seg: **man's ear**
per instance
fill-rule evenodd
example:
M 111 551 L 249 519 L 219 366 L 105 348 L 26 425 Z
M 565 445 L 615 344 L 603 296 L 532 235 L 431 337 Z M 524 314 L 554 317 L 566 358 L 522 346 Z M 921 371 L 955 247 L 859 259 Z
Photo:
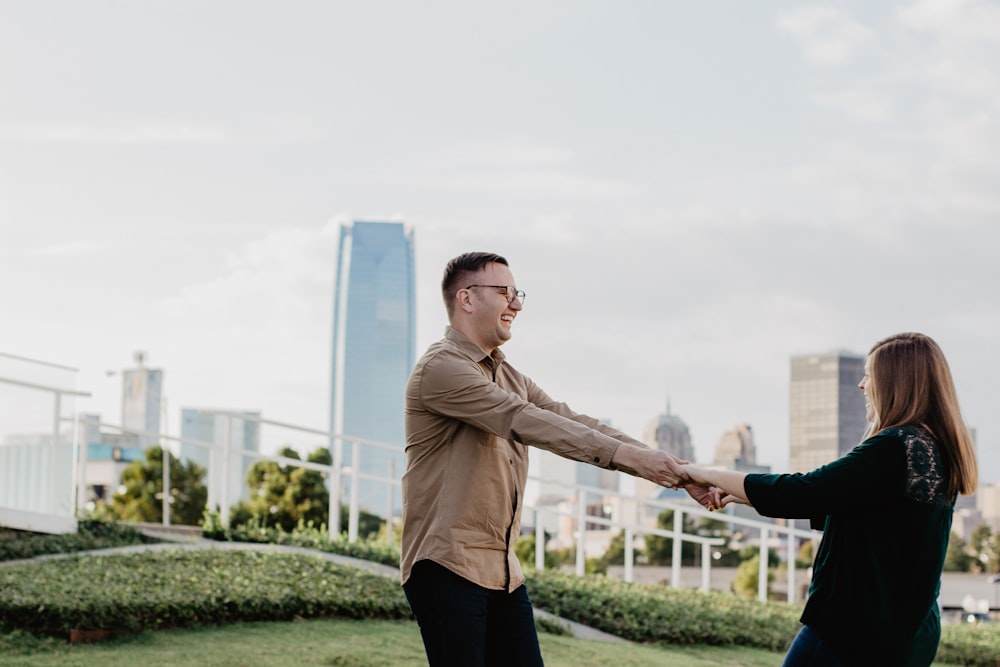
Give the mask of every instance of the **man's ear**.
M 456 298 L 458 305 L 464 312 L 471 313 L 473 309 L 473 305 L 471 301 L 471 291 L 467 289 L 462 289 L 457 291 L 455 299 Z

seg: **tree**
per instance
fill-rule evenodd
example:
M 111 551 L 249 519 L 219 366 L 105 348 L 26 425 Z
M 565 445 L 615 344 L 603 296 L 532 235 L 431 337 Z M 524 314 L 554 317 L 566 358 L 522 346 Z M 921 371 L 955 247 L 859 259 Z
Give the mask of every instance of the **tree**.
M 952 572 L 966 572 L 971 571 L 975 560 L 966 548 L 966 544 L 955 532 L 951 532 L 944 564 L 944 570 Z
M 279 528 L 291 532 L 300 521 L 307 522 L 311 521 L 318 525 L 327 522 L 329 495 L 324 482 L 323 473 L 293 465 L 284 465 L 268 460 L 261 460 L 254 463 L 247 473 L 250 501 L 241 501 L 230 510 L 230 525 L 239 526 L 255 518 L 266 526 Z M 310 461 L 327 464 L 331 461 L 328 449 L 320 447 L 308 457 Z M 301 460 L 299 452 L 287 446 L 278 451 L 278 455 L 287 459 Z
M 806 569 L 812 567 L 814 558 L 814 553 L 813 540 L 804 540 L 798 551 L 795 563 L 796 567 Z
M 534 568 L 535 564 L 535 560 L 536 538 L 534 533 L 523 535 L 515 542 L 514 551 L 523 567 Z M 555 556 L 551 553 L 545 550 L 544 557 L 544 569 L 552 569 L 556 567 L 556 561 Z
M 759 553 L 741 563 L 737 568 L 737 572 L 732 584 L 733 591 L 738 594 L 750 597 L 756 596 L 758 592 L 760 560 Z M 767 589 L 769 593 L 774 577 L 772 570 L 768 567 L 767 574 Z
M 673 538 L 654 534 L 645 535 L 645 551 L 649 564 L 662 565 L 671 565 L 673 550 Z M 681 549 L 681 558 L 682 564 L 695 564 L 695 556 L 700 546 L 693 542 L 683 541 Z M 661 529 L 672 530 L 674 526 L 674 510 L 666 509 L 657 516 L 657 527 Z M 694 521 L 686 514 L 683 521 L 683 533 L 694 533 Z
M 329 518 L 329 492 L 326 485 L 326 473 L 292 464 L 284 465 L 268 460 L 260 460 L 253 464 L 248 472 L 249 501 L 241 501 L 230 510 L 230 525 L 234 527 L 257 521 L 266 526 L 292 532 L 301 522 L 316 525 L 327 525 Z M 377 535 L 383 522 L 380 517 L 361 511 L 359 515 L 359 536 L 369 538 Z M 329 451 L 326 447 L 319 447 L 306 457 L 308 462 L 329 465 L 332 461 Z M 279 451 L 277 455 L 294 460 L 302 460 L 300 454 L 287 445 Z M 348 524 L 348 507 L 341 507 L 341 525 L 346 532 Z
M 121 476 L 122 489 L 112 497 L 111 510 L 117 518 L 125 520 L 156 523 L 161 523 L 163 519 L 162 506 L 163 480 L 163 449 L 159 444 L 145 450 L 144 459 L 135 461 L 123 470 Z M 200 525 L 207 499 L 207 490 L 203 482 L 206 470 L 192 461 L 182 462 L 169 453 L 170 469 L 170 523 L 181 525 Z
M 613 536 L 602 558 L 607 565 L 625 565 L 625 531 L 621 530 L 617 534 Z M 640 547 L 639 549 L 633 549 L 633 558 L 637 561 L 644 552 Z
M 1000 571 L 1000 541 L 987 524 L 983 524 L 973 529 L 969 539 L 969 551 L 974 560 L 974 569 L 980 572 L 995 573 Z

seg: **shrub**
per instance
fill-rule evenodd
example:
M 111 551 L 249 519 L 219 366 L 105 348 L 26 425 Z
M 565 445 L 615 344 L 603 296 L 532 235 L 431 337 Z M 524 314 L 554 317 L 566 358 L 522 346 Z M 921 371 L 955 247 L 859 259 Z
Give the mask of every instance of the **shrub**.
M 0 561 L 26 559 L 44 555 L 68 553 L 121 546 L 158 542 L 155 538 L 147 537 L 133 527 L 126 524 L 102 521 L 79 521 L 77 533 L 65 534 L 43 534 L 27 532 L 13 531 L 6 537 L 0 540 Z
M 728 645 L 749 646 L 776 651 L 785 649 L 799 628 L 798 618 L 801 606 L 762 603 L 719 592 L 704 593 L 649 585 L 632 584 L 598 575 L 579 578 L 569 574 L 549 571 L 539 572 L 528 572 L 530 597 L 537 606 L 555 614 L 634 641 L 649 643 Z
M 224 528 L 213 513 L 205 513 L 203 534 L 206 538 L 222 541 L 265 543 L 307 548 L 376 562 L 398 568 L 400 559 L 399 549 L 380 540 L 359 540 L 351 543 L 344 534 L 331 538 L 324 523 L 317 527 L 311 522 L 300 522 L 294 530 L 288 532 L 279 527 L 270 527 L 257 520 L 252 520 L 243 525 L 230 528 Z
M 333 563 L 316 556 L 207 549 L 200 551 L 168 551 L 95 557 L 77 557 L 0 568 L 0 627 L 48 635 L 63 635 L 71 629 L 108 629 L 121 631 L 222 624 L 238 621 L 290 620 L 296 617 L 339 616 L 353 618 L 410 618 L 411 614 L 398 581 Z

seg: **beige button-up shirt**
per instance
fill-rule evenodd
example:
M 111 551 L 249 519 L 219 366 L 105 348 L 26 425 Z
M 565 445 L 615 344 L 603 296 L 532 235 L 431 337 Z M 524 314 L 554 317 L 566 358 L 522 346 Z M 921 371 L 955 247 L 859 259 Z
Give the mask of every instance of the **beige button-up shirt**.
M 573 412 L 567 405 L 554 401 L 529 378 L 510 366 L 498 349 L 488 356 L 461 332 L 447 326 L 444 338 L 432 345 L 414 367 L 405 392 L 406 470 L 402 480 L 403 513 L 401 577 L 405 584 L 415 563 L 428 558 L 485 589 L 514 591 L 525 579 L 513 547 L 519 533 L 528 464 L 528 445 L 539 447 L 571 459 L 607 468 L 622 441 L 645 447 L 642 443 L 587 416 Z

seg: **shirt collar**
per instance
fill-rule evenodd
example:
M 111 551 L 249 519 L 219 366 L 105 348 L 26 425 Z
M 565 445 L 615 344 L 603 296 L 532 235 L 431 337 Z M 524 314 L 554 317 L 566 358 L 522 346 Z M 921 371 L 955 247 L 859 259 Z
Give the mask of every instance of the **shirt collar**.
M 461 352 L 477 363 L 487 362 L 497 368 L 505 359 L 505 355 L 499 348 L 495 349 L 491 355 L 485 355 L 480 347 L 460 331 L 448 325 L 445 330 L 445 338 L 455 344 Z

